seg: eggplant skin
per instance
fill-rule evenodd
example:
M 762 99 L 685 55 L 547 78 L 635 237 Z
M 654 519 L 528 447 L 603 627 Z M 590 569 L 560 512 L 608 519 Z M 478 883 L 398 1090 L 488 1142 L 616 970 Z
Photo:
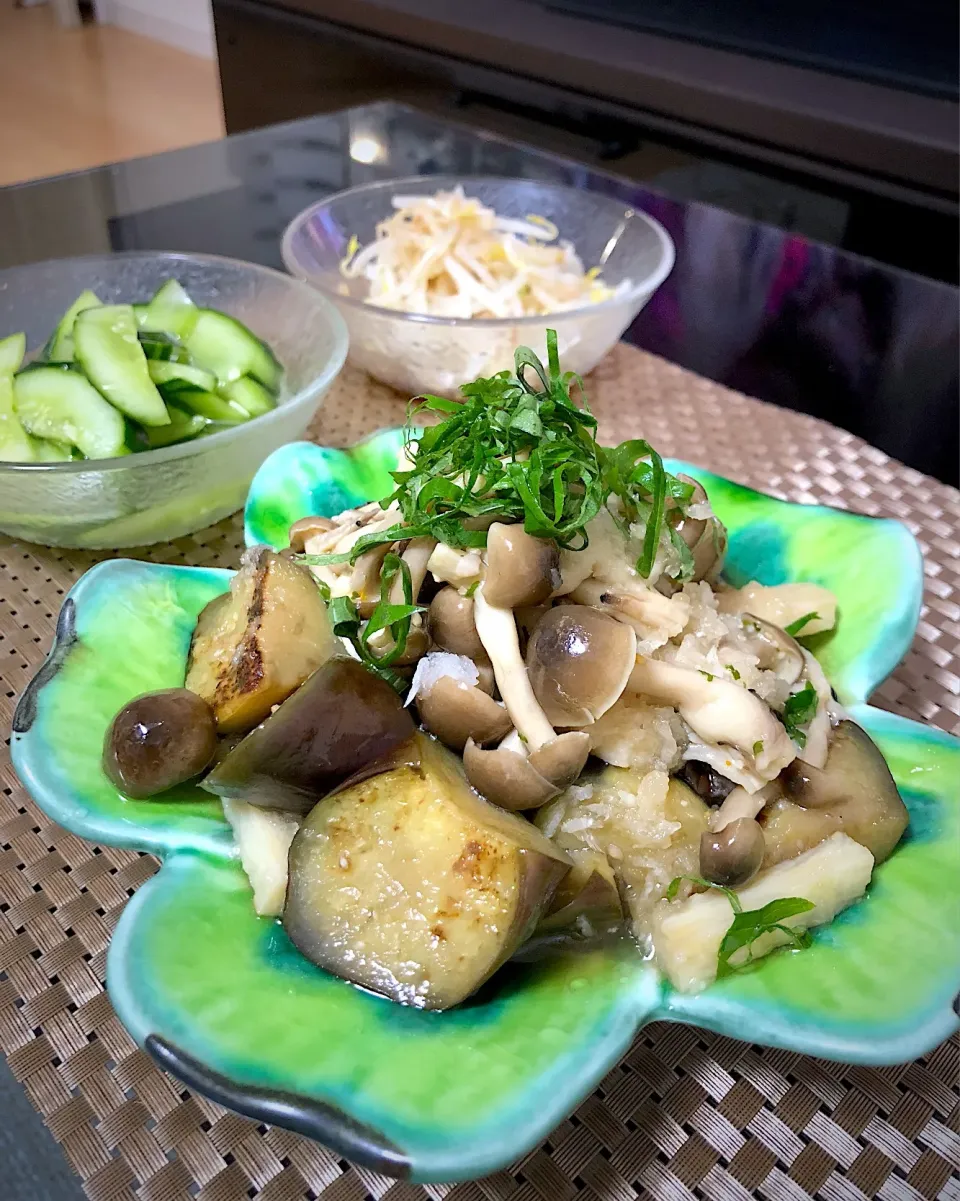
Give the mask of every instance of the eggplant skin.
M 585 919 L 594 929 L 605 929 L 623 921 L 623 907 L 614 873 L 604 853 L 589 849 L 570 852 L 574 864 L 566 878 L 556 890 L 548 912 L 538 927 L 537 934 L 554 933 L 578 927 L 579 918 Z
M 437 743 L 420 734 L 420 767 L 404 766 L 363 781 L 326 798 L 313 809 L 291 843 L 283 927 L 306 958 L 334 974 L 409 1006 L 442 1011 L 462 1002 L 479 988 L 534 930 L 555 889 L 570 868 L 570 860 L 526 820 L 492 806 L 471 790 L 456 759 Z
M 847 718 L 834 729 L 825 766 L 819 770 L 797 759 L 780 775 L 784 795 L 766 808 L 759 820 L 763 824 L 766 848 L 763 869 L 799 855 L 836 833 L 843 833 L 868 849 L 878 865 L 890 856 L 906 830 L 910 817 L 881 751 L 863 729 Z
M 356 661 L 342 656 L 329 659 L 278 709 L 228 753 L 203 782 L 204 788 L 222 797 L 239 798 L 259 807 L 306 815 L 321 798 L 361 773 L 376 773 L 404 763 L 418 763 L 414 722 L 395 690 Z
M 201 612 L 190 646 L 185 686 L 202 697 L 213 709 L 221 736 L 247 732 L 267 717 L 273 707 L 283 702 L 319 666 L 340 649 L 316 582 L 306 569 L 262 546 L 245 553 L 241 568 L 232 579 L 229 592 L 212 600 Z

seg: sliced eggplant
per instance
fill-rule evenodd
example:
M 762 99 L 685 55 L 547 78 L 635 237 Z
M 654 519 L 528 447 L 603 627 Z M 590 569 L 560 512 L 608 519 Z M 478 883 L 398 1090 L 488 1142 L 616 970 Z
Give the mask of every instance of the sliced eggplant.
M 320 798 L 366 769 L 386 770 L 388 756 L 400 750 L 402 762 L 409 762 L 415 728 L 410 712 L 390 686 L 353 659 L 332 658 L 310 677 L 302 687 L 271 716 L 230 751 L 203 783 L 204 787 L 222 797 L 239 797 L 259 807 L 281 810 L 301 815 L 308 813 Z
M 219 734 L 245 733 L 267 717 L 273 707 L 288 698 L 311 673 L 341 648 L 331 629 L 324 601 L 310 572 L 264 546 L 245 552 L 241 568 L 231 580 L 230 592 L 214 599 L 200 614 L 190 650 L 185 686 L 204 698 L 214 708 Z
M 468 786 L 456 757 L 434 741 L 420 734 L 420 765 L 383 773 L 326 798 L 313 809 L 290 845 L 288 890 L 282 923 L 291 939 L 307 958 L 331 972 L 406 1005 L 435 1010 L 448 1009 L 469 997 L 530 935 L 570 866 L 570 860 L 531 824 L 482 801 Z

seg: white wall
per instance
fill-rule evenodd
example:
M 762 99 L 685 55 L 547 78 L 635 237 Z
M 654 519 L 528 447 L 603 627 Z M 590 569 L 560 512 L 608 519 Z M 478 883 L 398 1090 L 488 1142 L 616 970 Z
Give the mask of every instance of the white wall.
M 103 24 L 113 24 L 145 36 L 151 37 L 203 57 L 214 58 L 216 53 L 212 12 L 210 0 L 164 0 L 163 4 L 152 0 L 96 0 L 97 20 Z

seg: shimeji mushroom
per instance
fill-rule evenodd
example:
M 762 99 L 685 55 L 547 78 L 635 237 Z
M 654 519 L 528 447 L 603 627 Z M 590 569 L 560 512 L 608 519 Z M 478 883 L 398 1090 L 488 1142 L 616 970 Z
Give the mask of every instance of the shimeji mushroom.
M 688 623 L 690 615 L 690 601 L 680 593 L 670 597 L 643 585 L 639 580 L 631 584 L 615 584 L 592 578 L 582 583 L 570 593 L 569 599 L 574 603 L 597 608 L 632 627 L 640 638 L 657 640 L 659 645 L 680 634 Z
M 746 883 L 755 875 L 763 862 L 765 847 L 763 830 L 754 818 L 740 818 L 716 832 L 706 832 L 701 837 L 699 856 L 700 874 L 707 880 L 725 887 L 737 887 Z
M 560 560 L 559 549 L 554 541 L 529 535 L 520 524 L 495 523 L 490 526 L 487 537 L 486 566 L 483 587 L 487 602 L 496 608 L 511 609 L 542 604 L 561 583 L 559 567 Z
M 329 532 L 335 528 L 335 523 L 329 518 L 318 516 L 308 516 L 295 522 L 290 526 L 288 538 L 290 550 L 301 554 L 305 548 L 306 541 Z
M 636 635 L 634 629 L 595 608 L 581 605 L 561 604 L 549 610 L 537 625 L 528 645 L 526 667 L 531 689 L 550 722 L 562 727 L 584 727 L 592 724 L 616 702 L 625 690 L 636 662 Z
M 450 748 L 462 753 L 468 740 L 478 744 L 499 741 L 512 730 L 512 722 L 507 711 L 477 686 L 478 673 L 473 662 L 467 659 L 441 652 L 430 655 L 423 662 L 426 669 L 416 682 L 415 698 L 422 725 Z M 451 673 L 436 675 L 437 670 Z
M 530 689 L 549 721 L 565 727 L 585 727 L 595 722 L 627 690 L 674 706 L 688 726 L 708 744 L 731 744 L 752 760 L 759 778 L 757 785 L 776 776 L 795 756 L 795 748 L 771 710 L 753 694 L 737 684 L 659 660 L 635 656 L 635 631 L 601 612 L 584 606 L 560 605 L 550 610 L 538 625 L 526 653 Z
M 693 561 L 693 573 L 690 578 L 696 581 L 719 572 L 726 551 L 727 539 L 726 528 L 711 514 L 707 516 L 693 516 L 690 511 L 706 508 L 709 514 L 709 504 L 707 494 L 699 482 L 686 475 L 679 475 L 677 478 L 693 486 L 693 495 L 685 513 L 677 509 L 673 510 L 670 516 L 671 523 L 690 551 Z
M 751 613 L 743 612 L 742 619 L 745 631 L 753 636 L 751 641 L 758 659 L 760 669 L 772 671 L 787 684 L 792 686 L 802 677 L 805 664 L 804 651 L 794 638 L 780 627 Z
M 537 807 L 556 796 L 559 790 L 578 777 L 589 755 L 589 737 L 577 732 L 569 732 L 558 736 L 534 694 L 520 650 L 516 621 L 512 610 L 491 605 L 486 598 L 484 583 L 473 596 L 476 630 L 491 662 L 504 704 L 528 754 L 504 747 L 483 751 L 472 741 L 467 742 L 464 753 L 464 767 L 473 786 L 490 800 L 507 808 L 524 809 Z
M 707 743 L 732 745 L 744 754 L 751 756 L 757 775 L 764 780 L 772 780 L 796 755 L 796 749 L 772 711 L 752 693 L 738 684 L 659 660 L 639 658 L 630 678 L 629 686 L 632 690 L 673 705 L 693 731 Z

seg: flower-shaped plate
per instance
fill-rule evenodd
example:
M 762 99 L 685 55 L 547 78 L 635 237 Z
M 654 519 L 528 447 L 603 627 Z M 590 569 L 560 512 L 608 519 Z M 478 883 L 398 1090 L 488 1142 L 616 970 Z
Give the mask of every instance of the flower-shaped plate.
M 883 749 L 911 814 L 910 832 L 894 856 L 877 871 L 866 898 L 816 934 L 810 950 L 773 955 L 752 972 L 730 977 L 697 996 L 678 995 L 628 945 L 505 968 L 469 1003 L 441 1015 L 403 1008 L 325 974 L 298 955 L 277 922 L 258 918 L 218 802 L 191 785 L 150 803 L 122 799 L 99 765 L 104 733 L 115 711 L 140 692 L 182 684 L 191 631 L 202 605 L 229 586 L 226 571 L 115 560 L 88 570 L 64 602 L 55 645 L 17 707 L 12 746 L 15 767 L 43 811 L 66 828 L 93 841 L 151 851 L 164 866 L 130 901 L 115 931 L 108 958 L 107 989 L 124 1024 L 158 1061 L 187 1084 L 242 1113 L 313 1136 L 360 1164 L 423 1182 L 472 1178 L 503 1168 L 547 1135 L 619 1060 L 643 1024 L 656 1019 L 687 1021 L 736 1038 L 867 1065 L 900 1062 L 926 1052 L 958 1027 L 952 1004 L 960 986 L 960 932 L 953 918 L 960 900 L 960 741 L 866 705 L 865 699 L 907 651 L 918 620 L 922 575 L 919 549 L 903 525 L 829 509 L 780 502 L 690 466 L 670 463 L 699 477 L 731 535 L 727 571 L 732 582 L 811 580 L 833 589 L 841 603 L 838 629 L 814 646 L 840 698 Z M 290 522 L 309 513 L 329 514 L 389 492 L 401 434 L 389 430 L 346 452 L 296 443 L 275 451 L 254 480 L 246 511 L 247 540 L 284 546 Z

